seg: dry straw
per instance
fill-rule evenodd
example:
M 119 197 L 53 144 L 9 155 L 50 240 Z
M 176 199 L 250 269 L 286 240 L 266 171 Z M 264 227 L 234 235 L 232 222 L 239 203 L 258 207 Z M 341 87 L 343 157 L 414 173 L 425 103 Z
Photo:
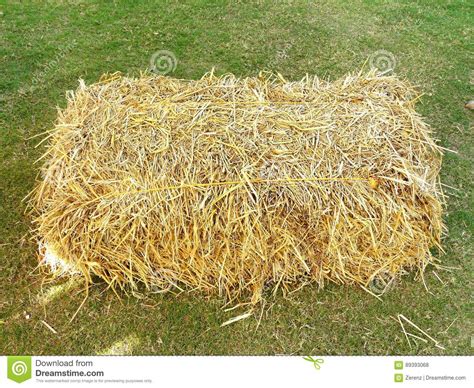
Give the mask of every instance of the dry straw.
M 42 258 L 52 266 L 81 273 L 90 283 L 100 277 L 114 289 L 135 290 L 142 284 L 148 288 L 200 290 L 207 294 L 217 294 L 229 301 L 259 302 L 265 289 L 291 291 L 308 282 L 369 285 L 376 277 L 397 277 L 406 270 L 422 271 L 434 260 L 429 248 L 440 247 L 442 194 L 438 176 L 441 164 L 441 151 L 432 138 L 430 128 L 413 109 L 418 96 L 410 85 L 394 77 L 378 76 L 374 73 L 350 75 L 331 83 L 309 76 L 298 82 L 288 82 L 279 75 L 261 73 L 258 77 L 241 79 L 229 74 L 218 78 L 210 73 L 195 82 L 145 74 L 135 79 L 113 74 L 92 85 L 80 84 L 78 91 L 68 94 L 68 106 L 59 112 L 56 127 L 48 134 L 49 144 L 43 158 L 42 179 L 35 189 L 32 203 Z

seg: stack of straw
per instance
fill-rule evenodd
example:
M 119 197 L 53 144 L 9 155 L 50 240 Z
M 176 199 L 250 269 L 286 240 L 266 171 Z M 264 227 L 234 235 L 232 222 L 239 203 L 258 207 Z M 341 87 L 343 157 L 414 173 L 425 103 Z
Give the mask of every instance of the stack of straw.
M 282 76 L 263 73 L 254 78 L 239 79 L 232 75 L 217 77 L 210 73 L 195 82 L 145 74 L 135 79 L 113 74 L 88 87 L 82 81 L 78 90 L 68 94 L 68 106 L 59 113 L 56 127 L 50 133 L 41 179 L 34 192 L 33 206 L 42 259 L 56 270 L 81 273 L 90 283 L 98 276 L 115 289 L 134 290 L 142 283 L 148 288 L 197 290 L 226 297 L 228 301 L 245 299 L 257 304 L 265 289 L 289 291 L 310 282 L 367 285 L 379 276 L 395 278 L 407 270 L 423 271 L 434 260 L 429 248 L 440 247 L 442 194 L 438 176 L 441 164 L 441 150 L 432 139 L 430 128 L 414 110 L 416 94 L 410 85 L 394 77 L 380 77 L 373 73 L 352 75 L 331 83 L 309 76 L 298 82 L 287 82 Z

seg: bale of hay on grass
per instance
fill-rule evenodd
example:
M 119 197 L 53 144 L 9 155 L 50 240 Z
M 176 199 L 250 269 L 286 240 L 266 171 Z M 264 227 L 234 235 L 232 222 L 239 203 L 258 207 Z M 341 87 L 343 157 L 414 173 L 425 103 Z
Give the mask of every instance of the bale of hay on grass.
M 198 80 L 184 80 L 145 74 L 136 79 L 113 74 L 88 87 L 82 81 L 77 91 L 68 93 L 67 107 L 59 111 L 57 123 L 49 138 L 40 180 L 33 194 L 34 228 L 40 242 L 42 260 L 56 269 L 79 273 L 92 283 L 98 277 L 115 289 L 133 290 L 140 286 L 194 290 L 220 295 L 229 301 L 247 300 L 257 304 L 265 289 L 289 291 L 307 283 L 359 284 L 365 287 L 378 277 L 394 278 L 407 271 L 423 271 L 434 259 L 429 248 L 440 247 L 442 195 L 439 179 L 441 150 L 432 138 L 430 128 L 414 110 L 417 94 L 411 86 L 395 77 L 355 74 L 330 83 L 309 75 L 299 82 L 288 82 L 279 75 L 262 73 L 257 77 L 241 79 L 229 74 L 218 78 L 211 73 Z

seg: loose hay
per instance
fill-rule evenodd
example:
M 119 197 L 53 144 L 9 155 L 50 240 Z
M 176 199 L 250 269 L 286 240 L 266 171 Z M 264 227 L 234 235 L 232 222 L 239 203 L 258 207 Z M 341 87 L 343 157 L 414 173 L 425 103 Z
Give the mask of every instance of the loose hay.
M 88 87 L 82 81 L 78 90 L 68 94 L 68 106 L 59 112 L 56 127 L 51 131 L 41 180 L 34 191 L 33 208 L 41 255 L 83 275 L 89 283 L 97 275 L 115 289 L 134 290 L 141 284 L 162 289 L 183 288 L 223 296 L 228 301 L 245 299 L 257 304 L 265 288 L 293 290 L 308 282 L 358 283 L 365 287 L 378 276 L 395 278 L 406 270 L 422 271 L 434 260 L 429 248 L 440 247 L 442 196 L 439 174 L 442 152 L 431 137 L 431 130 L 413 108 L 417 97 L 412 86 L 394 77 L 378 77 L 375 73 L 351 75 L 331 83 L 309 76 L 298 82 L 288 82 L 279 75 L 261 73 L 259 77 L 240 79 L 230 75 L 217 77 L 210 73 L 195 82 L 145 74 L 135 80 L 115 74 Z

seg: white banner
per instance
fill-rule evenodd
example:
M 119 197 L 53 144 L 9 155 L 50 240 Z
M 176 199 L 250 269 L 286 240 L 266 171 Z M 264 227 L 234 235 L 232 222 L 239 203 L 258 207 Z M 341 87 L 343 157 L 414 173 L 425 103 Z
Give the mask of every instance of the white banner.
M 305 357 L 298 356 L 254 357 L 238 356 L 234 357 L 152 356 L 90 356 L 79 357 L 71 356 L 1 356 L 0 361 L 0 386 L 32 386 L 55 387 L 86 385 L 90 387 L 120 386 L 173 387 L 262 387 L 331 387 L 337 384 L 343 386 L 385 387 L 392 384 L 396 386 L 427 386 L 432 387 L 473 386 L 472 357 L 465 356 L 453 357 L 411 357 L 406 356 L 374 357 L 319 356 Z

